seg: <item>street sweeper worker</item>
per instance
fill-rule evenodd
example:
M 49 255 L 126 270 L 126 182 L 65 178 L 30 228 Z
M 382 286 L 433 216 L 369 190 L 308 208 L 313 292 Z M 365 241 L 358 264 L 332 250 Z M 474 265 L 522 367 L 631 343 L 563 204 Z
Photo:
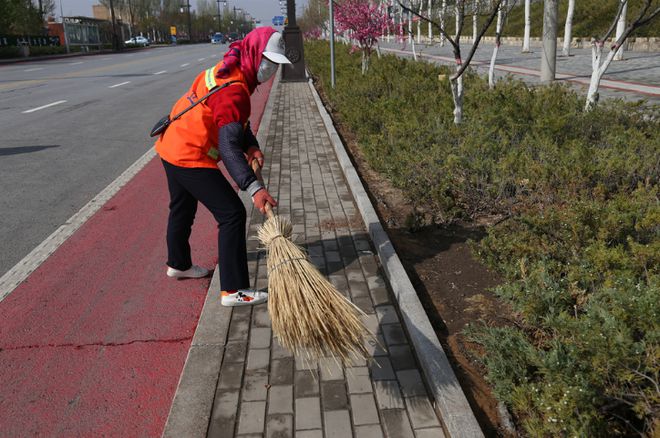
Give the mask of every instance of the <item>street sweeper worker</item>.
M 251 305 L 267 301 L 268 293 L 250 289 L 247 261 L 246 234 L 246 211 L 237 193 L 218 168 L 218 161 L 222 160 L 229 174 L 241 190 L 249 193 L 256 208 L 265 214 L 265 204 L 276 205 L 276 201 L 257 178 L 251 167 L 253 160 L 263 167 L 264 157 L 249 124 L 250 108 L 250 96 L 257 86 L 272 78 L 280 64 L 290 63 L 284 54 L 284 46 L 281 34 L 268 27 L 260 27 L 248 33 L 244 39 L 232 43 L 220 62 L 197 76 L 189 90 L 177 101 L 170 114 L 172 118 L 212 90 L 222 88 L 172 122 L 157 140 L 155 146 L 164 166 L 170 195 L 167 241 L 168 254 L 167 276 L 177 278 L 200 278 L 208 275 L 210 271 L 192 263 L 189 239 L 199 201 L 213 214 L 218 224 L 218 263 L 222 291 L 220 300 L 224 306 Z

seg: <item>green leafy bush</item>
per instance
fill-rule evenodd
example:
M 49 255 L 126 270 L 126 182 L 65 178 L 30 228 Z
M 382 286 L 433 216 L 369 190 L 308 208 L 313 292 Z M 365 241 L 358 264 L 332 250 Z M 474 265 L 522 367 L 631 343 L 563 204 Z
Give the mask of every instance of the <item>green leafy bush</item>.
M 20 56 L 19 49 L 18 47 L 13 46 L 10 46 L 6 47 L 0 47 L 0 59 L 18 58 Z
M 436 221 L 470 220 L 489 213 L 509 218 L 490 228 L 486 239 L 472 244 L 474 252 L 507 280 L 495 292 L 514 307 L 519 322 L 515 327 L 495 328 L 473 324 L 467 334 L 485 348 L 481 357 L 498 398 L 511 408 L 518 422 L 530 436 L 626 436 L 657 431 L 660 414 L 660 206 L 658 183 L 660 177 L 658 108 L 614 100 L 603 102 L 592 112 L 584 113 L 582 98 L 564 86 L 530 88 L 515 80 L 502 81 L 491 91 L 484 79 L 470 73 L 465 79 L 465 123 L 455 127 L 448 81 L 438 81 L 438 74 L 450 74 L 447 69 L 388 56 L 373 60 L 368 75 L 361 77 L 359 57 L 340 45 L 336 52 L 337 87 L 329 88 L 329 52 L 327 42 L 310 42 L 305 45 L 307 64 L 341 128 L 353 133 L 369 164 L 402 190 L 417 209 Z
M 49 55 L 62 54 L 66 53 L 66 48 L 62 46 L 31 46 L 30 49 L 30 56 L 40 56 Z

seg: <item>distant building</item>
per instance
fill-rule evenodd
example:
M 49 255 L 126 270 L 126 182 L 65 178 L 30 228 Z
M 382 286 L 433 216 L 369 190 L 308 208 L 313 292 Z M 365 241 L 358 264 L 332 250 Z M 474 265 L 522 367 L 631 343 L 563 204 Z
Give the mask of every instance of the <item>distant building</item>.
M 109 9 L 105 6 L 100 4 L 96 4 L 92 6 L 93 12 L 93 17 L 96 19 L 109 21 L 111 19 L 111 15 Z

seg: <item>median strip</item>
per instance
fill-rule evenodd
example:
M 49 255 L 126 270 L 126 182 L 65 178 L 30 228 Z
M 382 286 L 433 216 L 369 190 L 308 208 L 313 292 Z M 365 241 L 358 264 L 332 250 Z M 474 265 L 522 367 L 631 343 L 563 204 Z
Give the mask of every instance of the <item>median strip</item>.
M 45 105 L 35 108 L 24 111 L 21 113 L 28 114 L 26 113 L 31 113 L 37 111 L 63 103 L 68 102 L 65 100 L 60 100 L 62 101 L 58 101 Z
M 109 88 L 115 88 L 130 83 L 130 81 L 126 81 L 124 82 L 107 87 Z

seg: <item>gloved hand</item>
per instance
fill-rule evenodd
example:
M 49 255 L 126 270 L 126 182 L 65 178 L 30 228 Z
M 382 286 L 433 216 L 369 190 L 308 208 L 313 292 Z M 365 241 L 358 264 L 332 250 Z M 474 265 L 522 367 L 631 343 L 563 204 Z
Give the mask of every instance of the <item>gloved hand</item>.
M 271 208 L 277 206 L 277 202 L 269 193 L 264 187 L 255 193 L 252 197 L 253 202 L 256 208 L 260 210 L 264 214 L 266 214 L 266 203 L 270 204 Z
M 264 156 L 260 149 L 256 146 L 252 146 L 248 148 L 246 154 L 246 158 L 249 166 L 252 167 L 252 163 L 255 159 L 261 169 L 264 164 Z

